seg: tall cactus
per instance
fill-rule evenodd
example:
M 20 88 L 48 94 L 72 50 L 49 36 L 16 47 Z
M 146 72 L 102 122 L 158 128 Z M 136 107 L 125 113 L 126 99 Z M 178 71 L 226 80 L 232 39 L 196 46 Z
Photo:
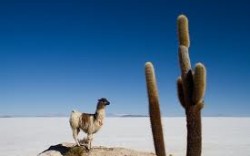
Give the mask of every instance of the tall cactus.
M 157 156 L 166 156 L 165 149 L 163 133 L 162 129 L 161 116 L 159 103 L 157 87 L 156 81 L 153 64 L 149 62 L 147 62 L 145 66 L 145 71 L 147 88 L 149 104 L 149 110 L 151 126 L 152 131 L 153 135 L 154 144 L 155 150 Z
M 192 70 L 189 55 L 189 49 L 190 44 L 188 26 L 188 20 L 186 16 L 180 15 L 177 20 L 178 33 L 179 43 L 179 60 L 181 71 L 181 77 L 178 78 L 177 83 L 177 88 L 179 100 L 184 109 L 185 109 L 187 125 L 187 147 L 186 156 L 200 156 L 202 151 L 202 140 L 201 119 L 201 110 L 203 107 L 203 99 L 205 94 L 206 84 L 206 70 L 205 66 L 200 63 L 197 63 L 194 71 Z

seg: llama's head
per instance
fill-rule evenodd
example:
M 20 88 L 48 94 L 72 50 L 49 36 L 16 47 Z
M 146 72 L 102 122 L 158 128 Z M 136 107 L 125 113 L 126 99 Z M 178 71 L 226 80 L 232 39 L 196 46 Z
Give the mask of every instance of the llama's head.
M 110 105 L 110 102 L 105 98 L 100 98 L 102 99 L 98 99 L 98 108 L 105 108 L 105 106 Z

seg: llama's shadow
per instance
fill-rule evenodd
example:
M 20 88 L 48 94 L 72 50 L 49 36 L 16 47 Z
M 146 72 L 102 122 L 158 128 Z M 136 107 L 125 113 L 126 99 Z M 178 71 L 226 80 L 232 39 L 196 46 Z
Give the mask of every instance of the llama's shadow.
M 65 144 L 59 144 L 50 146 L 48 149 L 42 152 L 37 156 L 40 156 L 47 155 L 47 153 L 55 153 L 63 155 L 66 155 L 71 153 L 72 155 L 72 153 L 76 155 L 80 155 L 80 154 L 89 152 L 89 150 L 84 146 L 77 146 L 74 144 L 67 143 Z
M 50 146 L 48 149 L 40 153 L 40 154 L 45 153 L 49 151 L 53 151 L 58 152 L 62 155 L 66 154 L 72 147 L 68 147 L 62 144 L 58 144 L 56 145 Z

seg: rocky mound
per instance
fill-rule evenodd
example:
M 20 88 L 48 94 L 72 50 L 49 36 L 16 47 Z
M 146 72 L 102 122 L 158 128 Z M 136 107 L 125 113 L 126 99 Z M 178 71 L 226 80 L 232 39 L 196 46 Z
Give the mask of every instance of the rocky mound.
M 40 156 L 156 156 L 155 154 L 151 153 L 141 152 L 129 149 L 121 148 L 109 148 L 101 146 L 97 147 L 93 147 L 89 152 L 85 147 L 81 146 L 82 147 L 76 147 L 75 144 L 69 143 L 64 143 L 60 144 L 52 146 L 48 149 L 37 155 Z

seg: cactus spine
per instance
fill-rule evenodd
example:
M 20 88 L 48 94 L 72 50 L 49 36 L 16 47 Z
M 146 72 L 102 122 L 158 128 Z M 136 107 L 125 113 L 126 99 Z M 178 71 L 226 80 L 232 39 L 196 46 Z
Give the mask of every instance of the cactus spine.
M 154 144 L 155 150 L 157 156 L 166 156 L 165 149 L 163 133 L 162 129 L 161 116 L 159 102 L 157 87 L 156 81 L 153 64 L 149 62 L 148 61 L 145 65 L 145 71 L 146 79 L 147 89 L 149 104 L 149 110 L 151 126 L 152 131 L 153 135 Z
M 186 16 L 180 15 L 177 20 L 178 33 L 179 43 L 179 60 L 181 71 L 181 77 L 178 78 L 177 83 L 177 87 L 179 100 L 184 109 L 185 109 L 187 125 L 187 147 L 186 156 L 200 156 L 202 151 L 202 141 L 201 120 L 201 110 L 203 107 L 203 99 L 205 94 L 206 82 L 206 70 L 205 66 L 200 63 L 196 64 L 194 72 L 192 70 L 189 55 L 188 49 L 190 45 L 188 26 L 188 20 Z

